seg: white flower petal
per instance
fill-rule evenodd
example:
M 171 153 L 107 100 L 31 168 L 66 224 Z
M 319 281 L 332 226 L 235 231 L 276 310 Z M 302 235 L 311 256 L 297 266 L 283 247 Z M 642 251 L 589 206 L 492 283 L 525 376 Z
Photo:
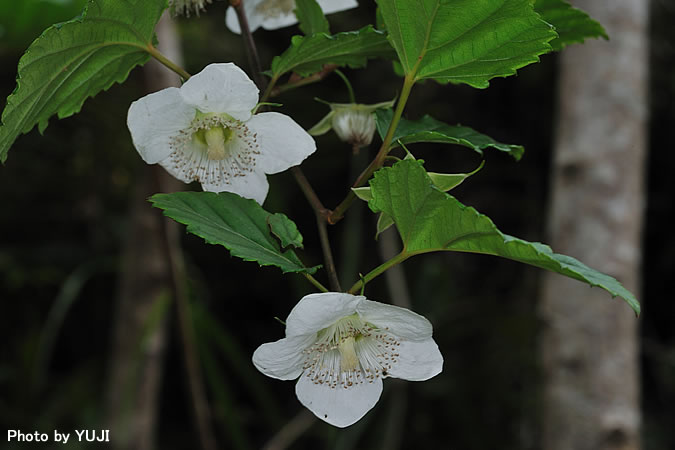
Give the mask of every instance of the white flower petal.
M 235 193 L 244 198 L 253 199 L 262 205 L 265 199 L 269 189 L 269 185 L 267 180 L 265 174 L 259 171 L 255 171 L 243 176 L 238 176 L 230 178 L 223 177 L 221 183 L 209 183 L 203 182 L 202 187 L 204 191 L 215 192 L 223 192 L 223 191 Z
M 229 6 L 226 12 L 226 17 L 225 22 L 228 29 L 233 32 L 237 34 L 241 34 L 241 30 L 235 9 L 233 6 Z M 250 23 L 249 26 L 250 29 Z M 253 29 L 250 30 L 253 31 Z
M 302 298 L 291 311 L 286 321 L 286 336 L 288 337 L 312 334 L 329 326 L 343 317 L 354 314 L 358 306 L 361 302 L 365 301 L 365 297 L 343 293 L 333 292 L 321 293 L 310 294 Z
M 296 394 L 300 402 L 319 418 L 337 427 L 343 428 L 353 424 L 362 418 L 379 400 L 382 390 L 382 382 L 380 378 L 375 379 L 372 383 L 367 382 L 356 384 L 346 389 L 342 387 L 331 388 L 324 384 L 315 384 L 310 378 L 303 374 L 296 385 Z
M 245 121 L 250 118 L 252 110 L 258 102 L 258 89 L 242 69 L 231 63 L 220 63 L 218 64 L 210 64 L 199 73 L 187 80 L 180 89 L 180 93 L 187 103 L 205 113 L 225 113 L 238 120 Z
M 399 355 L 396 362 L 387 373 L 390 376 L 410 381 L 422 381 L 427 380 L 435 376 L 441 372 L 443 367 L 443 358 L 434 340 L 430 338 L 421 342 L 401 341 L 397 351 Z
M 357 0 L 318 0 L 318 3 L 321 7 L 325 15 L 353 8 L 358 7 L 358 4 Z
M 292 11 L 284 15 L 283 13 L 277 16 L 272 16 L 264 18 L 262 22 L 262 27 L 267 30 L 273 30 L 283 28 L 294 24 L 298 22 L 297 18 L 294 12 Z
M 409 310 L 404 308 L 368 300 L 363 300 L 356 310 L 363 319 L 381 328 L 387 327 L 391 334 L 409 341 L 418 342 L 431 338 L 433 329 L 431 323 L 424 317 Z
M 316 145 L 314 139 L 290 117 L 276 112 L 265 112 L 253 116 L 246 124 L 252 133 L 256 133 L 261 153 L 256 162 L 257 168 L 268 174 L 278 173 L 299 164 L 316 150 Z
M 313 343 L 314 336 L 308 335 L 281 339 L 275 342 L 264 344 L 257 348 L 253 355 L 252 360 L 257 369 L 264 374 L 270 377 L 282 380 L 292 380 L 297 378 L 302 374 L 304 361 L 306 356 L 302 351 Z
M 250 31 L 252 32 L 259 28 L 262 24 L 263 16 L 254 12 L 262 0 L 244 0 L 244 9 Z M 226 13 L 226 26 L 233 32 L 237 34 L 241 34 L 241 30 L 238 18 L 234 7 L 230 6 Z
M 178 88 L 172 87 L 147 95 L 133 102 L 128 111 L 127 123 L 135 147 L 144 161 L 150 164 L 154 164 L 168 157 L 172 150 L 170 145 L 171 139 L 179 134 L 181 130 L 187 128 L 195 115 L 195 109 L 184 102 Z

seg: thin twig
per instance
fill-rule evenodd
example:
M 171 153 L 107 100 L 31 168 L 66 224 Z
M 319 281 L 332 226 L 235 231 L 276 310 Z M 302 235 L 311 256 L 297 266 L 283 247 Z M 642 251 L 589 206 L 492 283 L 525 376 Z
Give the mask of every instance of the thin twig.
M 166 67 L 178 74 L 184 81 L 190 78 L 191 76 L 187 71 L 161 53 L 157 48 L 150 44 L 144 49 L 149 53 L 149 54 Z
M 326 216 L 330 214 L 330 211 L 325 208 L 302 171 L 298 166 L 291 167 L 291 172 L 306 198 L 316 213 L 325 218 Z
M 289 91 L 293 89 L 311 84 L 321 81 L 337 69 L 338 66 L 333 64 L 325 64 L 322 70 L 306 77 L 298 77 L 292 76 L 290 80 L 285 84 L 278 86 L 268 88 L 265 95 L 263 97 L 263 101 L 270 97 L 278 96 L 282 93 Z
M 201 446 L 204 450 L 217 450 L 216 441 L 211 426 L 211 416 L 197 355 L 195 337 L 187 294 L 186 277 L 183 259 L 177 236 L 169 230 L 169 219 L 163 219 L 161 228 L 165 257 L 170 267 L 171 278 L 178 319 L 180 337 L 182 344 L 185 362 L 185 367 L 192 406 Z M 161 169 L 157 165 L 155 173 L 158 186 L 161 186 Z
M 342 290 L 338 279 L 334 261 L 333 258 L 327 231 L 327 223 L 325 218 L 319 214 L 316 214 L 317 224 L 322 249 L 327 273 L 328 273 L 330 287 L 336 292 L 341 292 Z
M 237 16 L 247 55 L 251 71 L 253 72 L 253 78 L 256 84 L 261 91 L 265 91 L 267 82 L 262 73 L 262 68 L 256 46 L 248 23 L 243 4 L 244 0 L 230 0 L 230 5 L 234 7 Z
M 327 230 L 327 223 L 326 218 L 331 212 L 325 208 L 308 181 L 299 167 L 296 166 L 291 169 L 293 175 L 305 196 L 315 212 L 321 245 L 324 257 L 324 262 L 326 270 L 328 274 L 330 287 L 336 292 L 341 292 L 340 284 L 337 275 Z

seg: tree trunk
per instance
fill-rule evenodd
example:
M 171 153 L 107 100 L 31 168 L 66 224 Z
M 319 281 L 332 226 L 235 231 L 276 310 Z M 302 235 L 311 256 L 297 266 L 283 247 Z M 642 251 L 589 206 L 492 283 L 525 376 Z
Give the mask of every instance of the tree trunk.
M 580 0 L 573 3 L 604 25 L 611 41 L 594 40 L 565 50 L 561 54 L 558 117 L 554 153 L 551 208 L 549 216 L 551 244 L 555 251 L 573 256 L 592 267 L 614 276 L 633 292 L 638 292 L 641 252 L 641 233 L 644 204 L 644 164 L 646 148 L 647 90 L 647 32 L 648 0 L 613 0 L 609 2 Z M 543 281 L 540 311 L 543 320 L 541 355 L 544 373 L 544 403 L 542 447 L 547 450 L 628 450 L 638 449 L 640 420 L 638 352 L 638 320 L 627 305 L 610 297 L 606 292 L 558 275 L 547 274 Z
M 130 214 L 128 238 L 125 244 L 119 292 L 117 301 L 107 394 L 107 412 L 113 448 L 117 450 L 151 450 L 156 448 L 155 437 L 158 408 L 158 397 L 161 386 L 168 314 L 171 310 L 167 302 L 172 296 L 170 268 L 165 257 L 163 235 L 163 216 L 146 201 L 149 196 L 161 190 L 167 192 L 181 189 L 183 184 L 168 175 L 161 168 L 144 165 L 138 176 L 130 204 Z M 160 45 L 160 50 L 172 60 L 180 63 L 181 57 L 175 29 L 166 12 L 156 29 Z M 179 85 L 180 79 L 155 61 L 150 61 L 143 69 L 149 93 L 166 87 Z

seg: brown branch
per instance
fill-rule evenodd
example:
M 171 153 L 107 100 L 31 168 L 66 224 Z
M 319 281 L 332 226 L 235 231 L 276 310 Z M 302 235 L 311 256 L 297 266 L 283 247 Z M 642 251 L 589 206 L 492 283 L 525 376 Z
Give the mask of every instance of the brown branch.
M 251 71 L 253 72 L 253 78 L 256 84 L 261 91 L 264 91 L 267 83 L 262 73 L 262 68 L 256 46 L 245 13 L 243 3 L 244 0 L 230 0 L 230 4 L 235 9 L 240 27 L 245 48 Z
M 296 74 L 292 75 L 287 83 L 276 87 L 272 89 L 269 95 L 271 97 L 277 96 L 287 91 L 300 87 L 321 81 L 338 68 L 338 66 L 334 64 L 325 64 L 322 70 L 306 77 L 300 77 Z
M 336 292 L 342 292 L 337 274 L 328 236 L 327 227 L 327 218 L 331 212 L 325 208 L 302 171 L 299 167 L 296 166 L 291 168 L 291 172 L 306 198 L 315 212 L 320 241 L 324 258 L 325 267 L 328 274 L 330 287 Z

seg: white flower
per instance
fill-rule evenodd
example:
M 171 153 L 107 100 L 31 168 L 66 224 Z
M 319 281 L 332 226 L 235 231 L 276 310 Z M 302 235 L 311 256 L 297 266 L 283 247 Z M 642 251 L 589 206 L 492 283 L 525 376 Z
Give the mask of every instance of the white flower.
M 210 64 L 198 74 L 193 76 L 179 88 L 172 87 L 148 95 L 132 103 L 129 110 L 127 121 L 134 145 L 144 161 L 150 164 L 158 163 L 174 176 L 184 182 L 200 181 L 204 190 L 214 192 L 229 191 L 262 204 L 268 192 L 268 184 L 265 174 L 274 174 L 299 164 L 317 149 L 313 138 L 288 116 L 273 111 L 252 115 L 252 111 L 258 101 L 258 89 L 241 69 L 230 63 Z
M 390 108 L 394 105 L 394 100 L 370 105 L 352 103 L 348 104 L 334 103 L 327 103 L 332 110 L 323 119 L 308 131 L 312 136 L 318 136 L 326 133 L 332 128 L 341 140 L 357 147 L 361 147 L 369 145 L 372 141 L 376 128 L 374 111 L 378 109 Z
M 273 30 L 289 26 L 298 22 L 294 12 L 295 8 L 295 0 L 243 0 L 244 9 L 250 30 L 253 31 L 262 26 L 265 30 Z M 358 3 L 357 0 L 317 0 L 325 15 L 357 7 Z M 226 20 L 226 24 L 229 29 L 235 33 L 240 34 L 241 31 L 235 10 L 230 6 L 227 11 Z
M 362 296 L 330 292 L 308 295 L 302 298 L 290 313 L 286 322 L 286 337 L 275 342 L 263 344 L 254 352 L 253 363 L 264 375 L 283 380 L 290 380 L 300 377 L 296 385 L 296 394 L 301 403 L 321 419 L 337 427 L 346 427 L 358 421 L 377 403 L 382 391 L 382 378 L 393 377 L 413 381 L 422 381 L 432 378 L 442 371 L 443 358 L 432 336 L 432 326 L 427 319 L 406 309 L 368 300 Z

